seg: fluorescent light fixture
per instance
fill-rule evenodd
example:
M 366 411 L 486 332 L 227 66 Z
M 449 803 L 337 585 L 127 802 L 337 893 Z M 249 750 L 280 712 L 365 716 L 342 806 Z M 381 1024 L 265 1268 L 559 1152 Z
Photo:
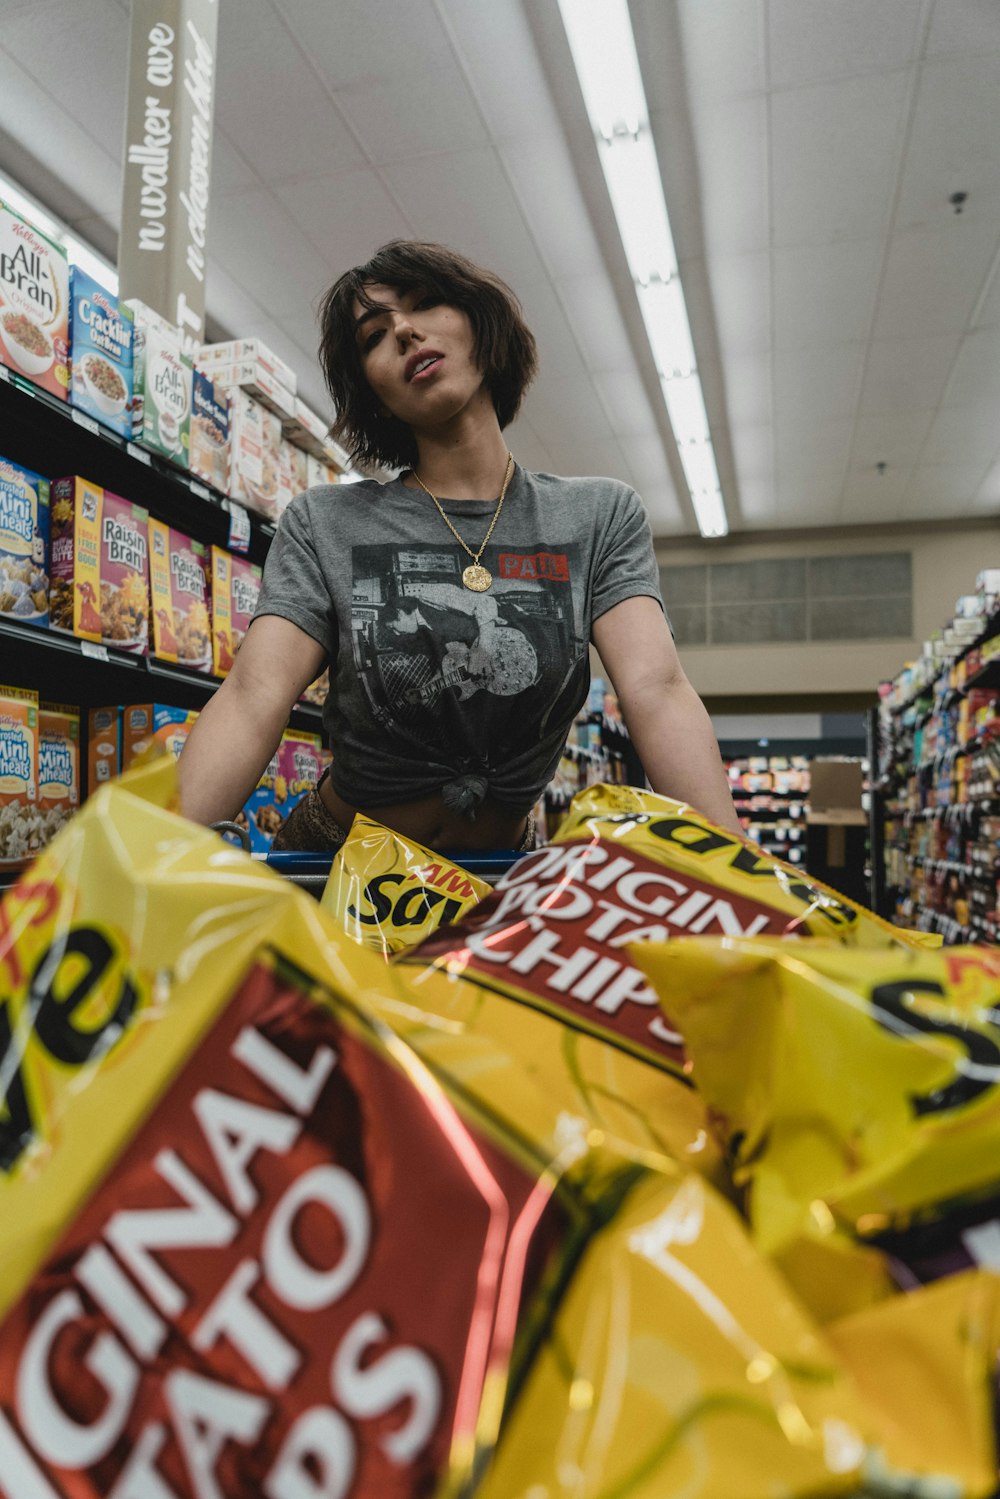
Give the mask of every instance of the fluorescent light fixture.
M 65 248 L 70 260 L 91 275 L 113 295 L 118 293 L 118 272 L 105 258 L 75 235 L 30 195 L 4 175 L 0 174 L 0 197 L 44 234 Z
M 701 535 L 724 536 L 728 530 L 673 242 L 630 19 L 627 0 L 558 0 L 563 22 L 647 334 Z

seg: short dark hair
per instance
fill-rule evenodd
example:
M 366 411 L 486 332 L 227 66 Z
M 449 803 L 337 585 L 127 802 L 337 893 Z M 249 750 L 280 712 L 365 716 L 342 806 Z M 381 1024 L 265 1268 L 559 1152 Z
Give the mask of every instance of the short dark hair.
M 320 307 L 320 361 L 336 413 L 331 434 L 346 447 L 353 461 L 366 466 L 396 468 L 413 467 L 417 458 L 416 440 L 408 426 L 383 412 L 364 374 L 355 334 L 355 300 L 366 308 L 377 306 L 365 288 L 374 283 L 388 286 L 401 294 L 424 289 L 467 314 L 474 333 L 474 357 L 482 372 L 502 430 L 514 419 L 537 368 L 536 341 L 524 321 L 520 302 L 506 283 L 458 253 L 435 243 L 398 240 L 383 245 L 369 261 L 344 273 L 327 292 Z

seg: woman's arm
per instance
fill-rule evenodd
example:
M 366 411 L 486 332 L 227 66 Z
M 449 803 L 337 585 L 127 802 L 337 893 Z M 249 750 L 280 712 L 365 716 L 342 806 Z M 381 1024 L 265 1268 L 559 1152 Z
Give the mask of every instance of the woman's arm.
M 592 639 L 617 693 L 629 733 L 654 791 L 688 803 L 720 826 L 742 834 L 708 712 L 683 672 L 668 625 L 657 602 L 649 596 L 635 596 L 615 605 L 593 623 Z
M 193 724 L 178 763 L 182 811 L 185 816 L 205 824 L 232 818 L 245 804 L 278 745 L 291 710 L 304 688 L 318 676 L 327 656 L 322 646 L 297 626 L 279 616 L 265 615 L 254 621 L 243 640 L 230 672 Z

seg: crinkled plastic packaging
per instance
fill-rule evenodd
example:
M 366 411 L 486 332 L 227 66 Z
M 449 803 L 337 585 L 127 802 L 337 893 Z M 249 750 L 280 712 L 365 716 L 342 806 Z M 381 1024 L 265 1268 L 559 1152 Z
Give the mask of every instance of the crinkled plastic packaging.
M 983 1263 L 995 1265 L 1000 1225 L 1000 1026 L 996 1004 L 1000 985 L 1000 959 L 995 949 L 964 947 L 936 952 L 917 948 L 851 953 L 827 943 L 780 944 L 764 940 L 725 939 L 636 947 L 633 956 L 658 987 L 665 1008 L 681 1019 L 699 1087 L 727 1141 L 734 1178 L 744 1188 L 756 1240 L 813 1300 L 823 1261 L 854 1262 L 856 1277 L 836 1284 L 877 1301 L 889 1277 L 906 1286 Z
M 355 941 L 382 951 L 386 956 L 416 944 L 442 926 L 455 922 L 489 892 L 489 884 L 425 847 L 360 814 L 354 820 L 346 840 L 334 860 L 320 903 Z
M 751 1244 L 736 1214 L 705 1181 L 602 1130 L 557 1087 L 543 1087 L 493 1029 L 448 1027 L 432 1009 L 418 1026 L 422 990 L 412 970 L 352 943 L 310 899 L 217 838 L 170 813 L 174 767 L 165 761 L 97 793 L 0 905 L 4 1173 L 0 1182 L 0 1480 L 2 1499 L 217 1499 L 491 1495 L 720 1499 L 858 1494 L 877 1434 L 828 1340 Z M 405 1038 L 383 1018 L 408 1006 L 412 1024 Z

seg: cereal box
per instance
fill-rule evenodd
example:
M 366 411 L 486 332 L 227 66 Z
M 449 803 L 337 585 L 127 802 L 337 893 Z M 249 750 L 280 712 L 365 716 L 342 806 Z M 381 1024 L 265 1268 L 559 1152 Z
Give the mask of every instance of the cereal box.
M 65 401 L 69 383 L 69 347 L 68 267 L 65 250 L 24 219 L 15 209 L 0 199 L 0 362 Z
M 78 476 L 56 480 L 51 487 L 52 504 L 51 591 L 50 628 L 137 654 L 146 654 L 148 638 L 149 588 L 147 553 L 148 511 Z
M 175 758 L 179 756 L 191 727 L 198 717 L 198 711 L 168 705 L 155 703 L 132 705 L 122 710 L 122 772 L 129 770 L 137 759 L 154 743 L 159 743 Z
M 47 844 L 78 808 L 80 801 L 80 711 L 78 707 L 44 703 L 39 707 L 39 806 L 42 817 L 42 838 Z
M 213 673 L 224 677 L 232 667 L 237 652 L 255 611 L 261 583 L 262 568 L 213 545 L 211 562 L 212 582 L 212 617 Z
M 209 609 L 208 555 L 205 545 L 153 518 L 148 521 L 152 627 L 152 654 L 163 660 L 179 663 L 208 673 L 212 666 L 212 646 Z
M 285 817 L 305 794 L 316 787 L 323 771 L 321 735 L 294 730 L 286 730 L 282 736 L 278 752 L 278 776 L 275 784 L 276 802 Z
M 249 338 L 204 345 L 198 351 L 196 362 L 206 368 L 227 366 L 247 362 L 259 365 L 294 396 L 297 388 L 297 378 L 294 369 L 278 356 L 260 339 Z
M 87 774 L 86 791 L 89 796 L 103 785 L 120 775 L 122 766 L 121 725 L 122 708 L 116 706 L 92 708 L 87 716 Z
M 42 846 L 42 819 L 38 809 L 38 693 L 28 689 L 0 686 L 0 868 L 25 865 Z
M 235 364 L 200 366 L 212 379 L 216 386 L 228 390 L 240 388 L 266 407 L 281 420 L 287 420 L 294 407 L 295 399 L 293 391 L 281 383 L 262 365 L 253 361 L 243 361 Z
M 225 495 L 227 491 L 229 461 L 229 405 L 226 391 L 216 388 L 206 374 L 194 368 L 193 375 L 189 454 L 190 471 Z
M 77 266 L 71 266 L 70 277 L 72 379 L 70 397 L 73 405 L 95 417 L 106 426 L 126 437 L 132 436 L 133 368 L 134 325 L 131 309 L 119 304 L 118 299 Z
M 308 487 L 336 484 L 339 480 L 338 470 L 331 464 L 323 460 L 315 458 L 312 454 L 307 455 Z
M 291 475 L 293 496 L 306 490 L 310 487 L 308 456 L 305 450 L 298 446 L 289 444 L 289 451 L 291 463 Z
M 32 471 L 0 457 L 0 615 L 44 626 L 49 622 L 49 580 L 47 570 L 50 511 L 49 505 L 50 489 L 48 481 Z
M 135 316 L 134 361 L 134 399 L 132 436 L 146 447 L 184 468 L 188 467 L 193 377 L 192 360 L 183 351 L 180 333 L 139 301 L 129 300 L 126 304 Z
M 233 390 L 230 395 L 230 468 L 228 490 L 230 496 L 265 518 L 276 519 L 280 484 L 280 460 L 281 426 L 279 418 L 242 390 Z

